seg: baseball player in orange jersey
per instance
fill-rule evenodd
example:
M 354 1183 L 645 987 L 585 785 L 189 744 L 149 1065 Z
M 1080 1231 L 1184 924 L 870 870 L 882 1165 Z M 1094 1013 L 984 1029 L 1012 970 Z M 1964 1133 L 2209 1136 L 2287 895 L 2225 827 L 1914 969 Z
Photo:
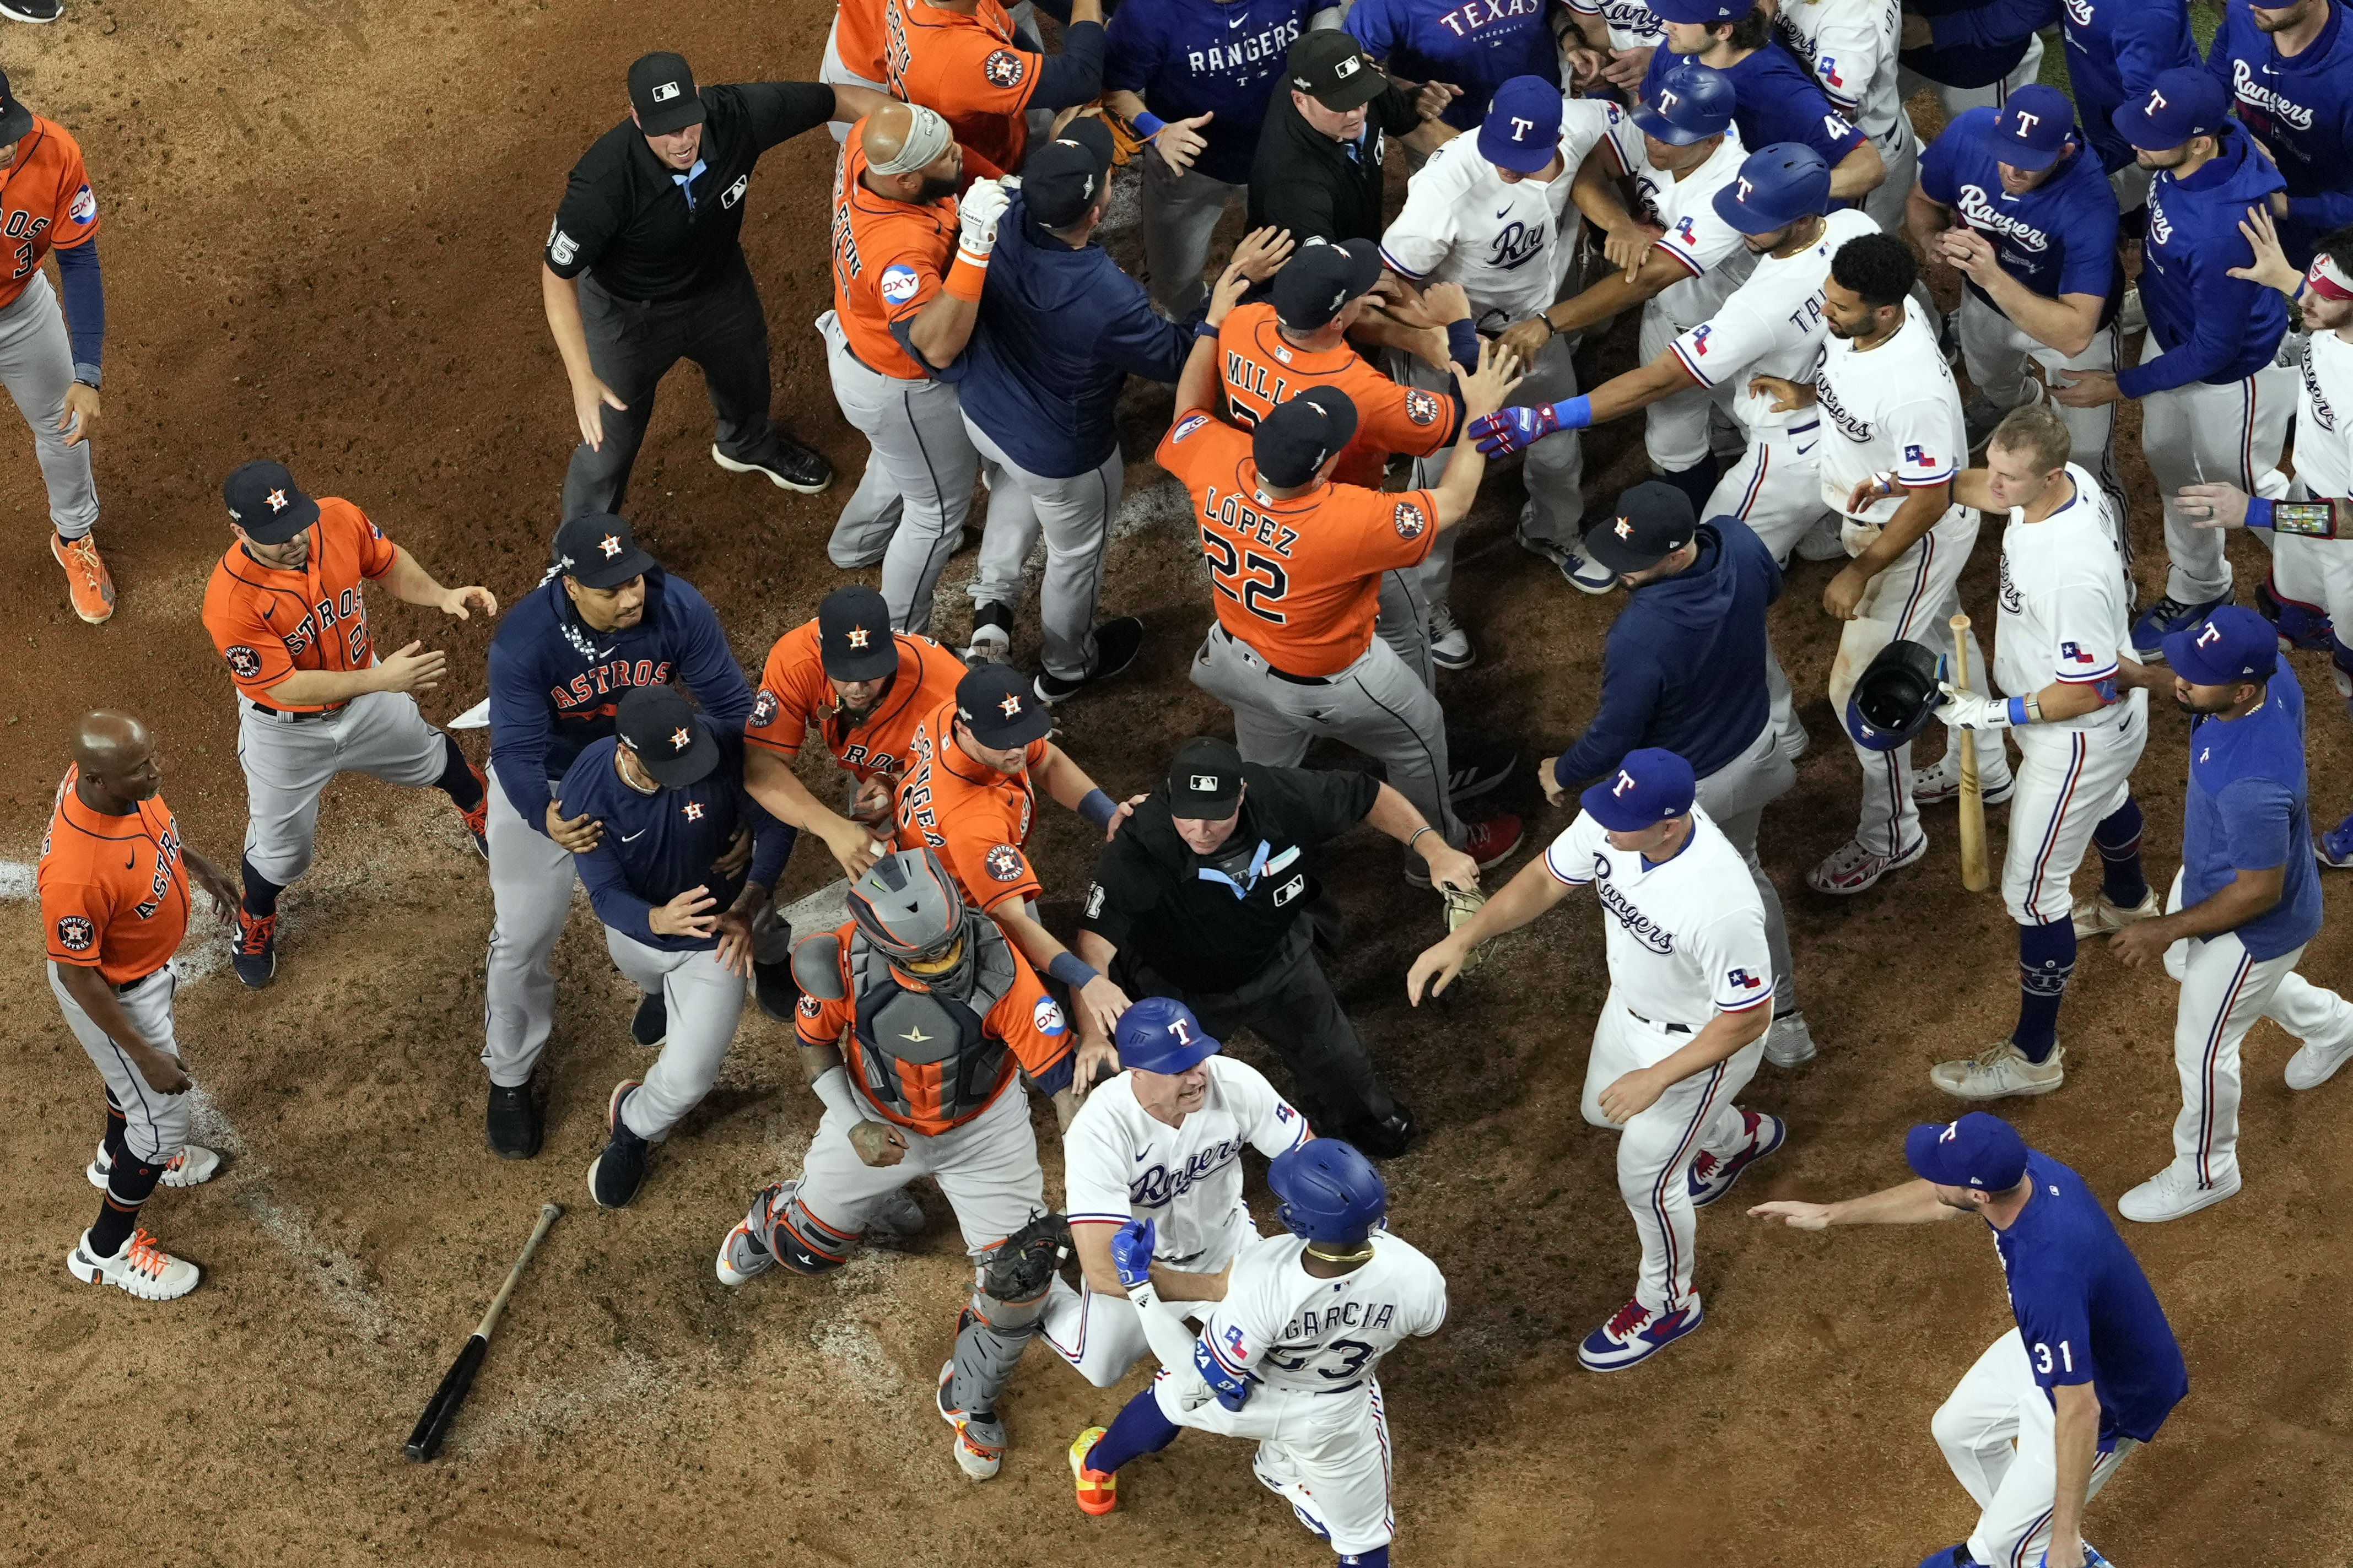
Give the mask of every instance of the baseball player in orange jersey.
M 112 615 L 116 593 L 90 533 L 99 511 L 88 442 L 100 410 L 100 364 L 105 310 L 95 236 L 101 223 L 78 142 L 62 127 L 25 109 L 0 74 L 0 380 L 31 428 L 49 500 L 53 555 L 66 571 L 72 608 L 85 623 L 102 623 Z M 54 250 L 59 283 L 53 289 L 39 265 Z
M 1194 506 L 1219 616 L 1192 666 L 1193 682 L 1234 710 L 1238 748 L 1244 761 L 1296 767 L 1314 736 L 1337 738 L 1383 761 L 1388 781 L 1451 847 L 1469 852 L 1482 868 L 1507 856 L 1521 837 L 1518 820 L 1505 816 L 1466 826 L 1451 805 L 1449 753 L 1442 712 L 1434 695 L 1388 644 L 1373 636 L 1380 574 L 1419 565 L 1438 532 L 1459 524 L 1472 504 L 1484 464 L 1472 443 L 1461 443 L 1439 487 L 1393 495 L 1331 480 L 1359 426 L 1356 407 L 1342 389 L 1316 385 L 1280 397 L 1247 433 L 1214 414 L 1225 325 L 1248 281 L 1231 264 L 1219 281 L 1176 395 L 1176 416 L 1155 458 L 1187 489 Z M 1461 381 L 1460 419 L 1491 412 L 1514 384 L 1514 355 L 1482 345 L 1477 373 Z M 1294 268 L 1357 260 L 1345 248 L 1311 245 L 1287 263 L 1278 283 Z
M 168 1300 L 187 1293 L 199 1280 L 196 1266 L 165 1253 L 136 1221 L 154 1185 L 192 1186 L 209 1179 L 219 1164 L 215 1152 L 187 1143 L 190 1079 L 182 1065 L 172 1022 L 175 983 L 168 963 L 187 931 L 191 873 L 212 899 L 225 923 L 238 892 L 216 867 L 182 843 L 176 820 L 159 795 L 161 769 L 147 729 L 129 715 L 100 710 L 81 719 L 73 740 L 74 763 L 58 793 L 37 872 L 50 984 L 70 1028 L 101 1074 L 108 1105 L 104 1140 L 85 1175 L 106 1194 L 98 1219 L 69 1255 L 68 1267 L 79 1280 L 112 1284 L 142 1300 Z
M 228 477 L 223 490 L 237 541 L 215 567 L 205 595 L 203 617 L 240 694 L 238 753 L 248 784 L 249 818 L 242 868 L 244 889 L 232 959 L 241 982 L 259 990 L 274 979 L 277 899 L 311 863 L 320 796 L 337 773 L 354 771 L 401 785 L 433 784 L 451 796 L 478 850 L 487 856 L 485 781 L 448 734 L 425 722 L 412 693 L 437 686 L 446 670 L 446 655 L 413 641 L 380 662 L 373 647 L 364 585 L 375 581 L 405 603 L 434 606 L 459 620 L 497 615 L 496 597 L 479 584 L 447 590 L 348 500 L 304 496 L 284 466 L 264 459 L 245 463 Z
M 1029 114 L 1082 106 L 1100 97 L 1105 42 L 1100 0 L 1071 0 L 1060 54 L 1049 57 L 997 0 L 883 0 L 884 60 L 890 91 L 903 101 L 928 106 L 946 117 L 958 142 L 989 166 L 975 172 L 991 178 L 1019 168 L 1031 133 Z M 1041 112 L 1039 131 L 1050 114 Z
M 913 758 L 896 793 L 899 848 L 933 851 L 947 868 L 972 905 L 992 917 L 1033 966 L 1069 988 L 1088 1020 L 1106 1040 L 1130 1000 L 1120 987 L 1079 959 L 1036 921 L 1035 903 L 1041 887 L 1022 849 L 1034 825 L 1039 788 L 1103 829 L 1107 841 L 1133 809 L 1114 802 L 1048 736 L 1052 728 L 1051 710 L 1010 667 L 985 662 L 962 677 L 952 698 L 918 723 L 913 739 Z
M 839 0 L 835 19 L 828 28 L 817 79 L 828 85 L 859 87 L 886 93 L 891 90 L 884 57 L 884 0 Z M 834 121 L 830 128 L 837 142 L 846 141 L 850 122 Z

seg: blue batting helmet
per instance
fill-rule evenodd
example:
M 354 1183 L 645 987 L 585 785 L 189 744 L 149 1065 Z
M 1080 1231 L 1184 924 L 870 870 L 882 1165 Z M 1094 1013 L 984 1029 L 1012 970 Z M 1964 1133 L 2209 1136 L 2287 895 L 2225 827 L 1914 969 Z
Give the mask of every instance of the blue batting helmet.
M 1279 1218 L 1291 1232 L 1313 1241 L 1351 1246 L 1362 1243 L 1385 1215 L 1387 1197 L 1384 1181 L 1366 1158 L 1349 1143 L 1320 1137 L 1284 1152 L 1270 1163 L 1267 1177 L 1269 1187 L 1281 1201 Z
M 1752 153 L 1741 166 L 1735 180 L 1717 192 L 1712 201 L 1716 216 L 1745 235 L 1757 235 L 1778 230 L 1806 217 L 1825 214 L 1831 205 L 1830 167 L 1819 153 L 1802 143 L 1782 142 L 1768 145 Z
M 1134 1003 L 1121 1015 L 1116 1026 L 1114 1041 L 1122 1067 L 1163 1074 L 1183 1073 L 1221 1049 L 1221 1043 L 1208 1034 L 1191 1010 L 1182 1003 L 1166 997 L 1147 997 Z
M 1728 75 L 1687 58 L 1672 67 L 1661 78 L 1655 91 L 1631 110 L 1631 118 L 1643 132 L 1662 142 L 1680 147 L 1722 133 L 1730 125 L 1736 107 L 1736 92 Z
M 1856 680 L 1846 706 L 1845 722 L 1853 741 L 1870 751 L 1887 752 L 1900 748 L 1926 728 L 1942 700 L 1938 684 L 1944 670 L 1941 657 L 1919 642 L 1896 638 L 1880 651 Z

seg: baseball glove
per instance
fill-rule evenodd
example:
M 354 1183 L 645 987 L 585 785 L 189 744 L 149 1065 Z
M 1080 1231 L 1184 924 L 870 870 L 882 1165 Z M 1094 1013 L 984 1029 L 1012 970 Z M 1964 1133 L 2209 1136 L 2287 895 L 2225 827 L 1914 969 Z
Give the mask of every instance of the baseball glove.
M 1463 890 L 1440 886 L 1447 931 L 1451 934 L 1468 922 L 1487 900 L 1487 894 L 1476 889 Z M 1479 943 L 1466 953 L 1460 968 L 1460 973 L 1467 978 L 1482 965 L 1494 939 L 1491 938 Z
M 1036 1216 L 997 1247 L 983 1268 L 983 1291 L 1000 1302 L 1023 1303 L 1042 1298 L 1071 1249 L 1069 1226 L 1062 1215 L 1050 1212 Z

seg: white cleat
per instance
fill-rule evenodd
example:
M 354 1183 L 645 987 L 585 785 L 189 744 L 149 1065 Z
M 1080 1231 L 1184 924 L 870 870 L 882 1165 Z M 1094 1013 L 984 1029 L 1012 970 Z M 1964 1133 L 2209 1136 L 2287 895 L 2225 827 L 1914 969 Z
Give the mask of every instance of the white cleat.
M 2040 1064 L 2030 1061 L 2015 1044 L 2006 1039 L 1993 1042 L 1971 1058 L 1943 1062 L 1931 1069 L 1932 1083 L 1942 1091 L 1962 1100 L 1981 1100 L 2041 1095 L 2052 1091 L 2063 1083 L 2063 1047 L 2055 1046 L 2048 1058 Z
M 201 1276 L 196 1265 L 165 1253 L 145 1229 L 137 1227 L 113 1257 L 100 1257 L 91 1250 L 87 1229 L 67 1259 L 68 1269 L 79 1280 L 92 1284 L 111 1284 L 142 1300 L 169 1300 L 184 1296 L 195 1288 Z
M 1773 1019 L 1765 1038 L 1764 1059 L 1777 1067 L 1793 1068 L 1812 1061 L 1819 1052 L 1802 1013 L 1793 1013 Z
M 2073 930 L 2078 940 L 2111 934 L 2138 921 L 2158 917 L 2164 911 L 2153 889 L 2137 905 L 2127 909 L 2114 903 L 2103 891 L 2077 900 L 2072 910 Z
M 1819 892 L 1840 896 L 1854 895 L 1871 888 L 1889 872 L 1912 865 L 1926 857 L 1926 840 L 1924 834 L 1904 851 L 1892 858 L 1872 851 L 1852 838 L 1807 874 L 1808 885 Z
M 218 1153 L 207 1149 L 189 1143 L 167 1163 L 159 1183 L 163 1186 L 184 1188 L 202 1184 L 216 1173 L 220 1162 Z M 96 1188 L 104 1190 L 108 1187 L 111 1165 L 102 1142 L 93 1160 L 85 1169 L 86 1179 Z
M 2353 1059 L 2353 1036 L 2345 1040 L 2326 1047 L 2308 1041 L 2288 1060 L 2284 1070 L 2284 1081 L 2291 1089 L 2303 1090 L 2315 1088 L 2327 1081 L 2349 1059 Z
M 2200 1188 L 2193 1172 L 2186 1171 L 2177 1163 L 2168 1166 L 2153 1178 L 2124 1193 L 2117 1201 L 2118 1212 L 2128 1219 L 2142 1223 L 2159 1223 L 2186 1216 L 2237 1194 L 2242 1183 L 2235 1165 L 2221 1182 Z

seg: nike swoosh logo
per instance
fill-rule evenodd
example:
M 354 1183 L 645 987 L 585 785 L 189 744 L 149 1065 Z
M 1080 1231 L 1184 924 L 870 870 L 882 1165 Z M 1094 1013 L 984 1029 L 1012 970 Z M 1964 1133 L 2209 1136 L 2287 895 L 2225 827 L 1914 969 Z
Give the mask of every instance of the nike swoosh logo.
M 649 830 L 641 829 L 638 835 L 620 836 L 620 842 L 626 843 L 633 842 L 638 838 L 641 837 Z
M 1227 25 L 1229 30 L 1237 28 L 1243 25 L 1247 20 L 1247 16 L 1229 19 Z
M 1495 216 L 1498 220 L 1508 217 L 1511 208 L 1507 205 L 1506 209 L 1501 209 Z
M 1145 1159 L 1149 1157 L 1150 1151 L 1148 1149 L 1145 1152 L 1140 1153 L 1134 1157 L 1137 1163 L 1141 1163 Z

